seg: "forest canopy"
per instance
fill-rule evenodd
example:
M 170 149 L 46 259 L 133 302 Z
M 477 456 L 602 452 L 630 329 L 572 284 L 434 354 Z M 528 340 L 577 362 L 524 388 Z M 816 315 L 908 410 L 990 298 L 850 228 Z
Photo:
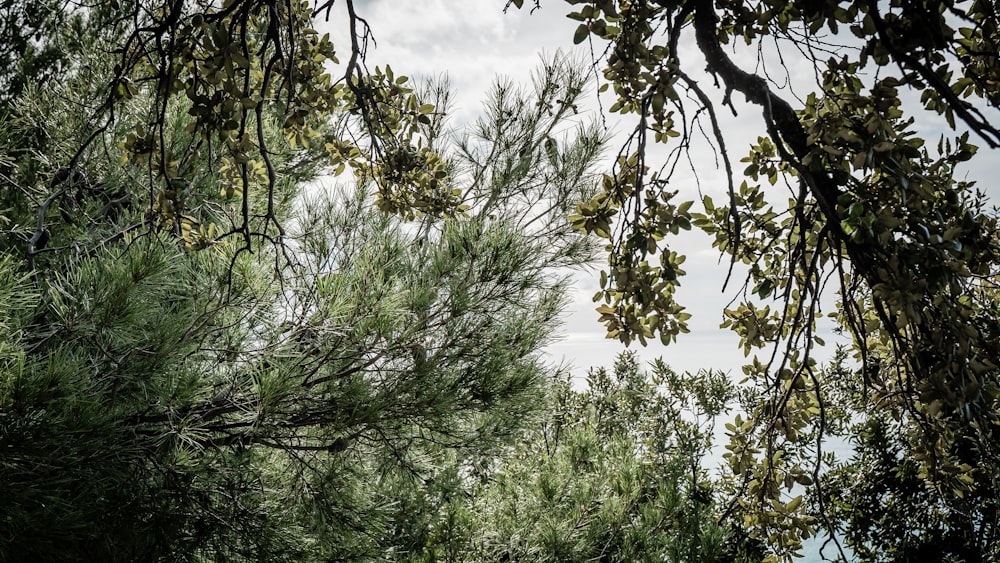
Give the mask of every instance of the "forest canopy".
M 583 67 L 561 56 L 545 62 L 529 88 L 498 81 L 473 124 L 451 130 L 447 83 L 412 79 L 391 66 L 369 67 L 365 58 L 377 45 L 361 1 L 153 0 L 79 7 L 41 1 L 2 3 L 0 124 L 2 356 L 0 479 L 4 486 L 1 558 L 133 560 L 180 554 L 191 560 L 436 558 L 440 553 L 581 554 L 604 540 L 618 557 L 687 552 L 703 540 L 719 558 L 792 559 L 804 540 L 826 531 L 833 557 L 881 560 L 972 560 L 996 558 L 1000 330 L 998 213 L 961 168 L 1000 149 L 1000 19 L 992 2 L 632 0 L 546 2 L 579 24 L 567 42 L 588 43 L 594 56 Z M 685 276 L 675 237 L 699 228 L 742 280 L 719 280 L 735 297 L 720 314 L 748 358 L 738 391 L 708 373 L 679 375 L 655 365 L 650 377 L 623 358 L 614 373 L 592 372 L 590 394 L 570 392 L 540 353 L 556 332 L 567 289 L 561 271 L 605 258 L 595 317 L 619 341 L 670 344 L 688 329 L 690 315 L 674 297 Z M 468 508 L 485 499 L 495 511 L 551 509 L 551 525 L 523 546 L 442 541 L 522 535 L 510 519 L 475 523 Z M 700 470 L 702 427 L 685 430 L 679 410 L 713 421 L 735 406 L 741 412 L 727 423 L 726 473 L 715 480 Z M 718 154 L 726 197 L 713 199 L 676 180 L 699 136 Z M 595 90 L 612 100 L 603 110 L 635 125 L 608 164 L 601 156 L 609 137 L 596 119 L 578 115 L 581 97 Z M 759 114 L 760 136 L 750 148 L 728 146 L 722 111 Z M 554 494 L 557 483 L 588 507 L 608 503 L 620 509 L 586 511 L 589 534 L 567 540 L 567 498 Z M 848 340 L 829 365 L 817 363 L 819 316 L 828 314 Z M 849 460 L 825 455 L 831 436 L 853 443 Z M 674 545 L 653 533 L 668 519 L 687 535 Z M 534 484 L 522 507 L 494 494 Z M 320 174 L 335 175 L 339 189 L 307 189 Z M 345 18 L 339 36 L 316 31 L 329 17 Z M 578 425 L 561 441 L 548 433 L 568 419 Z M 607 534 L 628 522 L 647 535 Z M 590 494 L 588 486 L 618 487 L 614 495 Z M 430 533 L 444 518 L 456 536 Z M 542 6 L 511 0 L 496 10 Z M 581 482 L 565 479 L 576 463 Z M 628 403 L 646 393 L 649 406 Z

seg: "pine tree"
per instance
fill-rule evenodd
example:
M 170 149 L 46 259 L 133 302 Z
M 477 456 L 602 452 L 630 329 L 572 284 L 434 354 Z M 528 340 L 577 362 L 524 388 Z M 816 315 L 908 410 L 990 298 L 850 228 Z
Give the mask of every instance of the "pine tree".
M 592 167 L 604 141 L 595 127 L 582 124 L 561 134 L 585 82 L 582 71 L 561 57 L 543 67 L 531 92 L 500 83 L 477 125 L 459 134 L 446 131 L 447 87 L 432 85 L 414 94 L 434 102 L 435 112 L 410 133 L 412 142 L 430 150 L 407 156 L 436 159 L 432 176 L 411 168 L 362 168 L 335 186 L 307 183 L 331 165 L 327 146 L 339 126 L 357 126 L 350 114 L 309 116 L 310 142 L 290 139 L 270 110 L 248 120 L 270 147 L 265 158 L 239 161 L 227 147 L 239 137 L 205 133 L 196 100 L 172 100 L 160 109 L 157 154 L 138 152 L 135 120 L 144 118 L 157 92 L 128 89 L 129 103 L 116 106 L 116 119 L 95 129 L 87 110 L 117 70 L 96 30 L 73 56 L 82 61 L 57 88 L 31 89 L 18 98 L 0 143 L 7 182 L 0 280 L 3 332 L 0 373 L 0 560 L 189 561 L 366 560 L 404 552 L 414 540 L 398 519 L 402 501 L 430 487 L 444 460 L 482 456 L 507 440 L 538 405 L 550 372 L 539 352 L 553 334 L 567 289 L 564 268 L 588 262 L 595 250 L 563 220 L 575 201 L 592 193 Z M 415 173 L 393 185 L 423 186 L 453 202 L 442 208 L 372 183 L 373 175 Z M 22 142 L 42 136 L 43 146 Z

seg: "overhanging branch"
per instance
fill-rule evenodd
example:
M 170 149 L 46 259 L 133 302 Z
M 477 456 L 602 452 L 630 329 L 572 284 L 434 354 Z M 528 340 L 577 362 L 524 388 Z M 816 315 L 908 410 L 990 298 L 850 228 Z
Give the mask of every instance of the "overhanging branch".
M 748 101 L 762 107 L 769 135 L 787 162 L 802 176 L 838 238 L 847 240 L 840 227 L 836 204 L 841 191 L 836 183 L 825 173 L 811 171 L 801 162 L 810 152 L 807 136 L 793 108 L 783 99 L 772 92 L 764 78 L 744 71 L 733 62 L 721 47 L 715 32 L 717 24 L 712 0 L 689 0 L 695 4 L 694 23 L 697 44 L 707 60 L 707 70 L 714 75 L 721 78 L 727 91 L 737 91 L 744 95 Z

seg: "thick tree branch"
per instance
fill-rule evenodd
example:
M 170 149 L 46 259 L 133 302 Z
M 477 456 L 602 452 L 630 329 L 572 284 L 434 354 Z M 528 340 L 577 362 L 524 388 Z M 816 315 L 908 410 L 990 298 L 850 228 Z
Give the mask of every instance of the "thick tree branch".
M 811 152 L 806 134 L 793 108 L 783 99 L 771 91 L 765 79 L 740 69 L 722 49 L 715 32 L 717 24 L 713 0 L 690 0 L 695 3 L 694 21 L 697 44 L 707 59 L 707 71 L 721 78 L 727 91 L 735 90 L 743 94 L 749 102 L 762 106 L 769 133 L 779 150 L 791 149 L 793 158 L 785 158 L 802 175 L 835 233 L 844 239 L 836 209 L 837 200 L 841 192 L 836 183 L 826 173 L 810 171 L 801 161 Z
M 812 152 L 807 135 L 792 106 L 772 91 L 764 78 L 744 71 L 735 64 L 721 47 L 715 32 L 717 24 L 713 0 L 689 0 L 695 3 L 694 22 L 697 43 L 706 58 L 708 71 L 722 80 L 727 91 L 734 90 L 743 94 L 748 101 L 762 107 L 769 135 L 785 162 L 792 166 L 803 180 L 826 218 L 826 227 L 834 238 L 843 244 L 851 261 L 865 278 L 870 278 L 878 265 L 877 250 L 854 242 L 843 230 L 837 208 L 839 196 L 843 193 L 839 185 L 823 170 L 816 170 L 802 162 Z M 892 330 L 893 323 L 886 317 L 881 319 Z

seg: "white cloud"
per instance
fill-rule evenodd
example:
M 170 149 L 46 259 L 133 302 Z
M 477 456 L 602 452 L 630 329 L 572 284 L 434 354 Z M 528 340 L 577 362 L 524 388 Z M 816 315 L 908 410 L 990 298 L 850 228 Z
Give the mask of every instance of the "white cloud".
M 531 71 L 538 65 L 540 53 L 553 53 L 559 48 L 568 49 L 574 23 L 558 10 L 540 10 L 530 16 L 527 11 L 512 10 L 503 14 L 503 2 L 495 0 L 429 0 L 423 1 L 373 0 L 356 6 L 358 14 L 370 23 L 377 46 L 368 56 L 369 66 L 390 64 L 396 74 L 428 78 L 447 73 L 457 93 L 455 121 L 461 123 L 475 116 L 485 94 L 498 76 L 507 76 L 519 83 L 529 83 Z M 341 52 L 347 50 L 346 25 L 340 14 L 331 18 L 331 36 Z M 333 32 L 338 25 L 343 28 L 339 34 Z

